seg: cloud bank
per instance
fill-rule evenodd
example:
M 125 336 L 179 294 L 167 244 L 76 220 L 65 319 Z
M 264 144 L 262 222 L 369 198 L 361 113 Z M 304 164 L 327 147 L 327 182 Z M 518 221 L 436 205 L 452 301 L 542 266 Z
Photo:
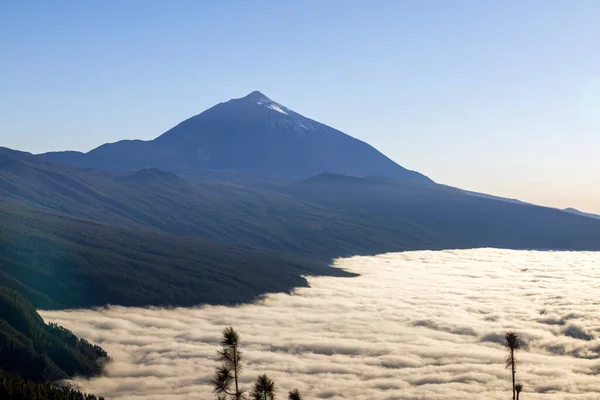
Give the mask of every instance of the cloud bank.
M 354 278 L 310 277 L 311 288 L 298 289 L 293 295 L 269 295 L 259 303 L 237 307 L 213 307 L 158 309 L 111 307 L 106 309 L 41 312 L 45 320 L 56 322 L 106 349 L 113 359 L 102 378 L 75 381 L 85 391 L 120 400 L 214 399 L 209 383 L 221 330 L 232 325 L 242 336 L 246 367 L 243 377 L 248 386 L 259 373 L 266 373 L 276 380 L 280 398 L 296 387 L 309 399 L 505 399 L 510 397 L 510 375 L 504 368 L 505 353 L 501 345 L 503 332 L 510 329 L 520 332 L 526 341 L 526 349 L 519 353 L 518 379 L 525 384 L 523 399 L 598 399 L 600 385 L 600 253 L 514 251 L 482 249 L 478 250 L 392 253 L 373 257 L 355 257 L 336 261 L 336 266 L 362 275 Z

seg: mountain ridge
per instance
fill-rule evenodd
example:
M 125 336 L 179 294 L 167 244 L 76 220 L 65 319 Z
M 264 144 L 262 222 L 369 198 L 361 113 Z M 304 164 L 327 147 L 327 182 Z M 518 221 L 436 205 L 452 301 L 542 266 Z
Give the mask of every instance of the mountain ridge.
M 570 207 L 563 210 L 561 211 L 563 211 L 570 214 L 577 215 L 589 218 L 594 219 L 600 220 L 600 215 L 598 214 L 590 213 L 581 211 L 572 207 Z
M 76 217 L 138 229 L 149 229 L 176 235 L 193 236 L 230 245 L 316 256 L 323 259 L 354 254 L 373 254 L 379 252 L 427 249 L 479 247 L 584 249 L 600 248 L 600 223 L 591 219 L 583 219 L 558 210 L 473 196 L 453 188 L 416 182 L 399 182 L 383 180 L 379 177 L 361 178 L 332 174 L 321 174 L 302 181 L 229 181 L 183 177 L 151 169 L 123 175 L 56 164 L 38 156 L 15 152 L 11 155 L 20 166 L 14 174 L 0 165 L 0 199 L 43 208 L 53 212 L 62 212 Z

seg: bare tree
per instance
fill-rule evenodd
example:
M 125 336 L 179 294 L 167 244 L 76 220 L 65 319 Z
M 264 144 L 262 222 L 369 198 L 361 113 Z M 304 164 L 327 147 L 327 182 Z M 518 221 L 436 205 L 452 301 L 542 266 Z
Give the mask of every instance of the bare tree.
M 521 348 L 521 340 L 518 334 L 514 332 L 507 332 L 505 335 L 505 346 L 509 351 L 509 355 L 506 362 L 506 369 L 510 368 L 512 373 L 512 382 L 513 400 L 516 400 L 516 384 L 515 380 L 516 376 L 516 365 L 515 352 Z
M 275 400 L 275 384 L 273 380 L 269 378 L 266 374 L 263 374 L 258 377 L 255 383 L 251 396 L 251 400 Z
M 298 389 L 293 389 L 295 390 L 290 391 L 288 395 L 288 400 L 303 400 L 303 398 Z
M 245 400 L 245 390 L 239 386 L 238 380 L 242 370 L 242 354 L 239 349 L 240 337 L 236 331 L 231 327 L 224 329 L 222 333 L 221 348 L 218 352 L 218 358 L 219 364 L 216 368 L 212 381 L 213 386 L 219 400 Z
M 523 388 L 523 385 L 521 383 L 517 383 L 515 386 L 516 396 L 516 400 L 519 400 L 520 394 Z

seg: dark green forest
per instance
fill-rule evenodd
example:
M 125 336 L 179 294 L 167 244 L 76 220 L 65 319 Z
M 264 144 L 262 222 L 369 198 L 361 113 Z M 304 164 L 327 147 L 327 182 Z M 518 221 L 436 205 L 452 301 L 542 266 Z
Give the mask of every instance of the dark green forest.
M 54 324 L 46 324 L 36 311 L 33 305 L 15 290 L 0 285 L 0 399 L 5 400 L 96 400 L 96 396 L 83 394 L 70 388 L 59 388 L 52 386 L 51 382 L 75 376 L 94 376 L 101 373 L 103 363 L 109 359 L 107 353 L 99 347 L 77 337 L 68 330 Z
M 0 399 L 5 400 L 96 400 L 95 396 L 83 394 L 70 388 L 55 388 L 50 383 L 75 376 L 94 376 L 101 373 L 103 363 L 108 359 L 106 352 L 99 347 L 77 337 L 69 331 L 55 324 L 46 324 L 36 311 L 32 304 L 16 291 L 0 285 Z
M 103 397 L 97 397 L 94 395 L 85 394 L 68 387 L 59 388 L 48 383 L 37 383 L 29 380 L 25 380 L 17 375 L 4 372 L 0 368 L 0 399 L 5 400 L 103 400 Z
M 274 252 L 269 252 L 229 246 L 200 239 L 101 224 L 58 214 L 41 213 L 37 211 L 0 202 L 0 285 L 8 286 L 24 294 L 37 308 L 52 309 L 100 306 L 107 304 L 116 304 L 128 306 L 167 305 L 191 306 L 199 304 L 232 304 L 251 301 L 261 294 L 269 292 L 286 292 L 308 284 L 302 275 L 324 275 L 349 276 L 342 271 L 330 267 L 328 261 Z
M 107 358 L 106 352 L 99 347 L 77 337 L 69 331 L 55 324 L 46 324 L 36 311 L 32 304 L 16 291 L 5 287 L 0 286 L 0 368 L 17 374 L 26 379 L 38 382 L 54 381 L 78 375 L 83 376 L 92 376 L 101 373 L 102 364 Z

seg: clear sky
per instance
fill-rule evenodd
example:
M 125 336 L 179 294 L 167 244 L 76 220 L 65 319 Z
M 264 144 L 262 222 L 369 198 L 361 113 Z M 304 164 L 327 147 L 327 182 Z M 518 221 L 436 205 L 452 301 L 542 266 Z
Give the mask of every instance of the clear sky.
M 537 0 L 515 1 L 406 0 L 248 1 L 161 0 L 31 1 L 0 1 L 0 146 L 35 152 L 70 149 L 87 151 L 103 143 L 128 138 L 152 139 L 177 123 L 217 103 L 257 90 L 292 109 L 368 142 L 405 167 L 418 170 L 437 181 L 459 187 L 559 207 L 571 206 L 600 214 L 600 1 Z

